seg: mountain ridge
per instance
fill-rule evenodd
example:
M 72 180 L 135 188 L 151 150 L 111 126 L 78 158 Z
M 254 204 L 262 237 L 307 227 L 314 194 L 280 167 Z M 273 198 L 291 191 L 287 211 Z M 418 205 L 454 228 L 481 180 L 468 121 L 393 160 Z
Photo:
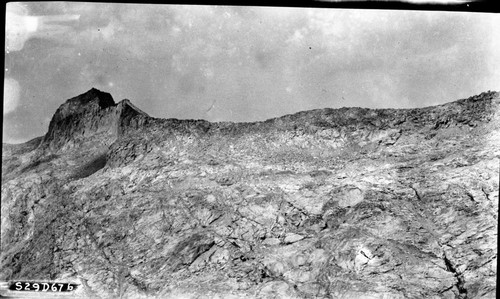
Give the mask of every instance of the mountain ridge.
M 454 117 L 458 117 L 458 114 L 462 111 L 468 111 L 479 112 L 481 108 L 473 104 L 481 103 L 498 97 L 499 92 L 495 91 L 487 91 L 475 96 L 437 105 L 418 108 L 406 108 L 402 109 L 386 108 L 379 108 L 375 109 L 356 107 L 328 108 L 323 108 L 308 110 L 271 118 L 262 121 L 248 122 L 233 122 L 229 121 L 215 122 L 199 119 L 156 118 L 150 116 L 136 106 L 128 99 L 115 103 L 110 93 L 103 92 L 95 88 L 91 88 L 90 90 L 75 97 L 69 99 L 57 109 L 50 122 L 48 132 L 43 137 L 42 144 L 51 143 L 58 143 L 53 141 L 56 134 L 68 135 L 65 130 L 70 130 L 70 135 L 79 130 L 71 128 L 71 117 L 75 115 L 81 116 L 86 113 L 98 113 L 110 108 L 114 110 L 126 110 L 123 116 L 122 112 L 112 111 L 118 119 L 111 122 L 114 124 L 105 124 L 110 128 L 114 126 L 123 128 L 128 125 L 120 119 L 123 118 L 129 121 L 138 115 L 145 119 L 149 120 L 155 123 L 166 121 L 192 123 L 190 122 L 205 123 L 223 127 L 253 125 L 272 123 L 274 124 L 286 121 L 300 120 L 301 116 L 306 117 L 314 115 L 319 116 L 339 114 L 344 115 L 357 115 L 357 119 L 363 119 L 364 116 L 371 114 L 371 118 L 376 117 L 387 117 L 390 112 L 395 112 L 401 115 L 415 111 L 447 110 L 454 110 Z M 90 127 L 99 129 L 99 120 L 97 124 L 91 123 Z M 63 130 L 59 129 L 62 125 L 66 128 Z M 63 122 L 69 118 L 69 123 Z M 488 105 L 483 105 L 483 110 L 484 108 Z
M 500 135 L 500 100 L 497 92 L 486 93 L 439 106 L 405 110 L 349 108 L 312 110 L 254 123 L 212 123 L 202 120 L 159 119 L 146 116 L 129 104 L 100 106 L 90 99 L 77 118 L 70 113 L 54 122 L 51 133 L 20 145 L 2 147 L 2 208 L 0 280 L 45 279 L 72 281 L 81 285 L 78 295 L 84 298 L 199 298 L 495 298 L 496 276 Z
M 364 118 L 375 118 L 382 119 L 390 117 L 394 111 L 400 118 L 394 123 L 404 122 L 407 114 L 414 112 L 420 112 L 437 110 L 441 114 L 445 109 L 449 111 L 448 119 L 440 122 L 448 122 L 458 118 L 463 111 L 472 111 L 477 114 L 487 107 L 484 102 L 498 97 L 498 92 L 492 91 L 485 92 L 479 95 L 439 105 L 420 108 L 398 109 L 372 109 L 356 107 L 344 107 L 336 109 L 328 108 L 317 109 L 299 112 L 256 122 L 211 122 L 204 120 L 185 119 L 181 120 L 174 118 L 153 118 L 138 108 L 128 99 L 115 103 L 111 95 L 92 88 L 87 92 L 68 100 L 58 108 L 52 119 L 47 132 L 42 143 L 56 144 L 60 145 L 65 142 L 54 135 L 63 135 L 68 137 L 83 129 L 74 127 L 71 123 L 71 116 L 75 113 L 81 115 L 90 112 L 98 115 L 98 119 L 92 118 L 83 120 L 85 127 L 91 131 L 96 128 L 97 132 L 107 129 L 113 129 L 112 137 L 113 141 L 127 126 L 137 116 L 141 116 L 140 124 L 149 123 L 175 122 L 184 123 L 204 123 L 206 127 L 232 127 L 257 126 L 270 123 L 275 125 L 288 121 L 298 121 L 302 118 L 310 118 L 314 116 L 320 119 L 315 123 L 328 126 L 328 122 L 324 122 L 326 114 L 339 118 L 344 118 L 344 122 L 337 125 L 344 125 L 349 122 L 358 120 L 362 122 Z M 113 109 L 104 114 L 113 114 L 114 120 L 102 120 L 102 118 L 109 118 L 108 115 L 99 115 L 108 109 Z M 474 115 L 463 117 L 463 121 L 474 120 Z M 97 103 L 93 106 L 86 106 L 97 99 Z M 432 121 L 432 117 L 424 116 L 423 118 Z M 331 124 L 335 119 L 329 118 Z M 136 129 L 139 123 L 134 123 Z M 70 104 L 77 103 L 76 107 Z M 63 122 L 69 118 L 69 122 Z M 97 123 L 87 123 L 91 121 Z

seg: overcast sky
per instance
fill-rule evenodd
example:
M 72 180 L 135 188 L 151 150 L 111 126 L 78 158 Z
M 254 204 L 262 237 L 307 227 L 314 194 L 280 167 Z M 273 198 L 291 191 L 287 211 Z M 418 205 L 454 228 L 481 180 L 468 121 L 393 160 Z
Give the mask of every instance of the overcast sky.
M 53 113 L 67 99 L 85 92 L 93 87 L 112 94 L 116 102 L 126 98 L 153 117 L 203 119 L 211 121 L 257 121 L 305 110 L 328 107 L 409 108 L 440 104 L 491 90 L 500 90 L 500 20 L 497 14 L 452 12 L 401 11 L 254 7 L 190 6 L 53 2 L 31 2 L 22 4 L 8 3 L 7 8 L 3 142 L 18 143 L 45 134 Z

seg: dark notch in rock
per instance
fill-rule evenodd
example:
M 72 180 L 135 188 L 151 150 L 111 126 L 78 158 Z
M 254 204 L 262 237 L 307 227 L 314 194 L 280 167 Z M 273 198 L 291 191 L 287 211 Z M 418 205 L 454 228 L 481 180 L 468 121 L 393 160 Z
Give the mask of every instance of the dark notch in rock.
M 99 170 L 105 167 L 107 160 L 107 158 L 106 153 L 96 156 L 94 159 L 87 163 L 77 168 L 74 172 L 70 179 L 79 179 L 87 177 L 93 174 Z
M 467 299 L 467 290 L 465 287 L 465 281 L 463 275 L 464 274 L 459 273 L 456 268 L 448 258 L 446 254 L 444 252 L 443 254 L 443 260 L 444 260 L 447 271 L 451 273 L 455 276 L 457 280 L 456 284 L 455 284 L 459 292 L 459 294 L 457 298 L 463 299 Z

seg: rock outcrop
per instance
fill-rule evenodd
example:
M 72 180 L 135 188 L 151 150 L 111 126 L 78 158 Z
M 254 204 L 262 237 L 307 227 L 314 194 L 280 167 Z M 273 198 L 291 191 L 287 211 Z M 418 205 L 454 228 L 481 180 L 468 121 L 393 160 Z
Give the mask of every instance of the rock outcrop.
M 150 117 L 126 100 L 115 104 L 110 95 L 94 89 L 68 101 L 57 110 L 45 136 L 20 145 L 3 145 L 2 164 L 2 211 L 0 280 L 29 279 L 53 279 L 79 282 L 81 297 L 159 298 L 494 298 L 496 293 L 500 132 L 500 100 L 498 92 L 490 92 L 442 105 L 418 109 L 374 109 L 351 108 L 312 110 L 255 123 L 212 123 L 201 120 L 158 119 Z
M 79 145 L 83 142 L 101 142 L 106 141 L 105 144 L 109 145 L 115 141 L 121 134 L 123 130 L 130 127 L 137 128 L 141 126 L 145 119 L 149 118 L 148 115 L 136 107 L 128 100 L 124 100 L 116 104 L 110 94 L 93 88 L 85 93 L 68 100 L 58 108 L 51 120 L 47 134 L 43 138 L 41 145 L 49 147 L 52 151 L 60 149 L 65 149 Z

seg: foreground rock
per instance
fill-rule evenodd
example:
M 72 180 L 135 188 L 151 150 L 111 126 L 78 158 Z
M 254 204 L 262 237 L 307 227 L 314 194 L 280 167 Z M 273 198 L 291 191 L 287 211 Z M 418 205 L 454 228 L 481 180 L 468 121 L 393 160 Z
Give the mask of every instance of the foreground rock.
M 313 110 L 255 123 L 211 123 L 199 120 L 154 119 L 125 100 L 116 105 L 110 95 L 94 89 L 63 104 L 55 114 L 46 135 L 21 145 L 3 145 L 2 176 L 1 280 L 28 279 L 72 280 L 80 282 L 85 297 L 164 298 L 494 298 L 496 290 L 500 135 L 499 93 L 491 92 L 439 106 L 408 110 L 348 108 Z

